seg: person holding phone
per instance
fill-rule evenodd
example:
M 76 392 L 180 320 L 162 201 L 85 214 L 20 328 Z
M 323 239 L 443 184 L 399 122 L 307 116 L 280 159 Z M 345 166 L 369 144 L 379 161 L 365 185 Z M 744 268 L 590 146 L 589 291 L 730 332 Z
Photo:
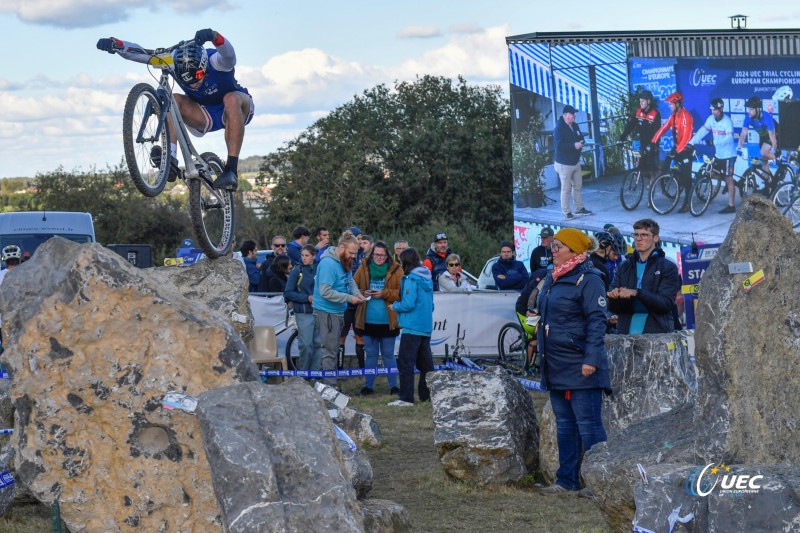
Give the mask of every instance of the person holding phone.
M 382 367 L 392 368 L 397 366 L 395 355 L 395 341 L 400 332 L 397 313 L 389 306 L 400 299 L 400 284 L 403 274 L 401 267 L 392 260 L 388 245 L 383 242 L 377 241 L 354 275 L 355 282 L 367 300 L 356 308 L 355 317 L 355 333 L 363 338 L 365 353 L 365 370 L 377 370 L 379 355 L 382 360 Z M 359 394 L 366 396 L 374 393 L 374 385 L 376 374 L 368 374 L 365 378 L 365 384 Z M 399 394 L 397 374 L 388 374 L 390 394 Z

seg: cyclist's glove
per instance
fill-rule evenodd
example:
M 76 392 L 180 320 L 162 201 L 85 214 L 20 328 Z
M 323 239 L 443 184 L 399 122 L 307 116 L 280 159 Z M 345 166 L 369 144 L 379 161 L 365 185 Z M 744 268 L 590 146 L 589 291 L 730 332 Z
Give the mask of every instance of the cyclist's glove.
M 119 49 L 123 48 L 123 43 L 118 39 L 111 37 L 109 38 L 103 38 L 99 39 L 96 46 L 99 50 L 107 52 L 113 54 Z
M 675 159 L 677 156 L 677 152 L 675 148 L 674 148 L 670 150 L 668 157 L 672 159 Z
M 195 36 L 195 40 L 196 44 L 201 45 L 207 42 L 215 40 L 215 33 L 212 29 L 208 28 L 206 29 L 198 30 Z
M 646 145 L 644 149 L 645 154 L 651 154 L 654 150 L 654 145 L 651 143 L 650 143 Z

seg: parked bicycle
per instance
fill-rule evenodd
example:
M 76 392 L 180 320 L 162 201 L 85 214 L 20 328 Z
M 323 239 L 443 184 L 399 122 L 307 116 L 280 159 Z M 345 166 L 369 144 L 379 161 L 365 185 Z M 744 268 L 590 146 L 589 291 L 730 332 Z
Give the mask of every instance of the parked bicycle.
M 297 341 L 298 333 L 294 312 L 287 307 L 286 318 L 273 326 L 276 332 L 276 337 L 288 330 L 293 330 L 287 341 L 285 352 L 285 357 L 287 361 L 287 368 L 290 370 L 299 370 L 299 350 Z
M 189 210 L 194 232 L 200 246 L 208 258 L 217 258 L 227 254 L 233 243 L 234 211 L 233 192 L 214 189 L 213 182 L 224 172 L 224 164 L 218 156 L 210 152 L 200 153 L 195 149 L 188 136 L 186 126 L 179 112 L 172 90 L 173 63 L 172 52 L 188 41 L 182 41 L 177 44 L 166 48 L 131 50 L 151 57 L 148 66 L 161 71 L 157 89 L 147 83 L 138 83 L 129 92 L 125 105 L 123 119 L 123 138 L 125 158 L 132 179 L 139 192 L 148 197 L 154 197 L 162 192 L 171 174 L 185 181 L 189 191 Z M 169 127 L 177 128 L 177 143 L 184 162 L 184 169 L 176 169 L 170 162 L 172 158 L 163 156 L 170 153 Z
M 527 317 L 517 313 L 518 322 L 509 322 L 502 326 L 498 335 L 498 359 L 513 364 L 521 364 L 526 374 L 539 375 L 540 371 L 540 357 L 535 343 L 536 339 L 536 327 L 527 323 Z
M 664 215 L 670 213 L 677 205 L 683 191 L 679 179 L 682 163 L 673 159 L 670 163 L 669 169 L 657 177 L 650 186 L 649 196 L 650 202 L 650 207 L 658 214 Z
M 763 168 L 761 157 L 754 157 L 749 159 L 750 167 L 743 173 L 742 178 L 747 182 L 752 182 L 753 193 L 757 193 L 769 198 L 774 198 L 774 193 L 784 184 L 789 184 L 796 183 L 797 177 L 796 172 L 791 163 L 792 161 L 796 161 L 797 153 L 789 153 L 777 160 L 777 167 L 774 173 Z M 789 199 L 781 197 L 779 201 L 786 201 Z
M 624 209 L 629 210 L 633 210 L 637 208 L 642 198 L 645 188 L 645 179 L 638 167 L 640 161 L 641 155 L 638 142 L 634 142 L 631 147 L 627 149 L 627 159 L 631 162 L 633 167 L 624 178 L 620 190 L 620 202 Z
M 715 168 L 715 158 L 703 155 L 704 163 L 697 171 L 694 182 L 690 191 L 690 211 L 693 216 L 700 216 L 705 212 L 710 204 L 720 191 L 726 180 L 726 176 Z M 740 198 L 743 199 L 754 192 L 754 182 L 751 176 L 743 176 L 733 175 L 734 186 L 738 189 Z
M 787 200 L 788 204 L 782 211 L 783 215 L 789 220 L 792 225 L 793 229 L 797 230 L 800 226 L 800 186 L 796 186 L 790 191 L 790 196 Z

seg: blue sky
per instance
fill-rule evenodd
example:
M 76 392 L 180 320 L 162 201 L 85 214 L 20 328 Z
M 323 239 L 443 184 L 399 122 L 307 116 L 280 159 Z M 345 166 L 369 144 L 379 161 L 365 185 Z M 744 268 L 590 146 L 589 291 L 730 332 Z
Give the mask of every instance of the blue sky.
M 748 14 L 750 28 L 799 27 L 800 8 L 786 0 L 763 5 L 770 11 L 755 11 L 753 1 L 705 2 L 671 0 L 665 8 L 659 2 L 585 1 L 561 5 L 539 0 L 493 2 L 481 0 L 406 0 L 402 2 L 347 0 L 289 2 L 234 0 L 4 0 L 0 3 L 0 22 L 4 39 L 4 68 L 0 72 L 0 177 L 29 176 L 63 167 L 67 170 L 111 166 L 122 159 L 121 118 L 125 97 L 133 83 L 152 80 L 145 67 L 95 50 L 98 37 L 116 36 L 149 47 L 166 46 L 193 36 L 197 29 L 212 27 L 231 41 L 238 55 L 237 77 L 254 95 L 257 115 L 247 129 L 241 156 L 264 155 L 282 145 L 326 113 L 369 87 L 426 74 L 465 77 L 469 82 L 497 84 L 507 90 L 508 74 L 505 36 L 536 32 L 710 28 L 729 28 L 728 15 Z M 198 149 L 226 156 L 222 134 L 210 134 L 195 143 Z

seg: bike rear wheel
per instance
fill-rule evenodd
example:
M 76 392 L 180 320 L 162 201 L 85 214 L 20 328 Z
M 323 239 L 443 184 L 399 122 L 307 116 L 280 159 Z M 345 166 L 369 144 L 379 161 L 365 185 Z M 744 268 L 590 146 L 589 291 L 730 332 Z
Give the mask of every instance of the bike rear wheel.
M 760 171 L 753 168 L 749 168 L 744 173 L 742 177 L 744 182 L 744 186 L 749 189 L 748 193 L 751 194 L 757 193 L 765 196 L 769 196 L 769 185 L 771 180 L 771 176 L 769 177 L 764 176 L 763 171 Z
M 510 322 L 501 327 L 498 337 L 498 355 L 500 359 L 512 362 L 520 362 L 524 363 L 526 356 L 525 352 L 527 337 L 521 326 L 517 323 Z
M 620 191 L 620 202 L 624 209 L 629 210 L 633 210 L 637 208 L 643 195 L 644 187 L 644 179 L 640 170 L 634 169 L 626 175 L 622 183 Z
M 213 153 L 205 153 L 200 156 L 207 164 L 211 175 L 188 179 L 189 193 L 190 215 L 195 235 L 201 248 L 208 258 L 214 259 L 223 256 L 231 249 L 233 237 L 234 219 L 234 210 L 233 193 L 225 190 L 217 190 L 212 187 L 212 183 L 223 173 L 224 166 L 220 158 Z
M 651 186 L 650 191 L 650 204 L 653 210 L 659 214 L 668 214 L 676 207 L 679 200 L 681 191 L 677 179 L 670 172 L 657 177 Z
M 700 216 L 706 211 L 714 195 L 713 193 L 714 185 L 710 177 L 708 176 L 702 176 L 694 183 L 690 192 L 690 211 L 693 216 Z
M 286 356 L 288 370 L 299 370 L 299 350 L 297 338 L 299 333 L 295 330 L 288 339 L 285 352 L 285 358 Z
M 154 88 L 145 82 L 134 86 L 129 93 L 125 104 L 123 118 L 123 141 L 125 158 L 132 181 L 138 190 L 147 197 L 154 197 L 162 192 L 167 182 L 170 164 L 170 149 L 168 125 L 166 121 L 159 125 L 161 109 L 160 100 Z M 151 160 L 151 153 L 156 146 L 161 148 L 159 165 L 155 166 Z

